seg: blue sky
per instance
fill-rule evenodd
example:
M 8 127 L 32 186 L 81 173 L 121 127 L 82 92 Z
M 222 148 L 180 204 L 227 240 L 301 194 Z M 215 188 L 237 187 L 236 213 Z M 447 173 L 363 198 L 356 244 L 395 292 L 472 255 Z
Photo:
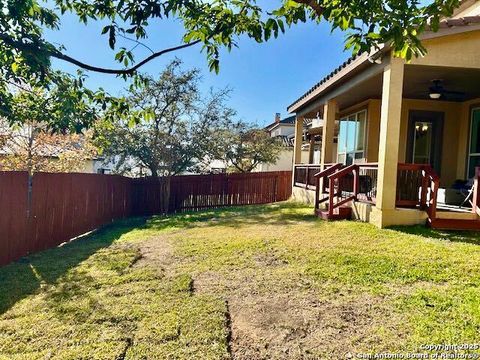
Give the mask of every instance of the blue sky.
M 209 72 L 205 56 L 200 51 L 200 47 L 189 48 L 157 59 L 142 68 L 143 72 L 156 76 L 175 56 L 183 60 L 185 68 L 196 67 L 202 71 L 202 90 L 207 92 L 210 87 L 221 88 L 228 86 L 233 89 L 229 105 L 237 110 L 240 119 L 264 125 L 272 121 L 276 112 L 280 112 L 283 116 L 287 116 L 287 106 L 347 58 L 350 54 L 343 51 L 343 34 L 339 32 L 331 34 L 328 24 L 307 24 L 295 25 L 278 38 L 259 45 L 246 37 L 239 40 L 239 47 L 222 53 L 219 75 Z M 114 60 L 114 52 L 109 49 L 106 37 L 99 38 L 103 23 L 91 23 L 87 26 L 78 23 L 75 17 L 70 15 L 63 17 L 61 31 L 48 32 L 47 37 L 50 41 L 65 45 L 67 54 L 93 65 L 112 67 L 120 67 Z M 180 44 L 182 28 L 179 23 L 172 21 L 155 23 L 150 29 L 149 38 L 144 41 L 150 47 L 155 50 Z M 93 89 L 101 87 L 116 95 L 121 93 L 126 86 L 125 80 L 110 75 L 90 73 L 87 85 Z M 60 61 L 55 61 L 55 67 L 71 72 L 75 71 L 75 67 Z M 137 60 L 149 54 L 148 50 L 136 47 Z M 124 40 L 119 40 L 117 45 L 130 47 L 135 44 Z

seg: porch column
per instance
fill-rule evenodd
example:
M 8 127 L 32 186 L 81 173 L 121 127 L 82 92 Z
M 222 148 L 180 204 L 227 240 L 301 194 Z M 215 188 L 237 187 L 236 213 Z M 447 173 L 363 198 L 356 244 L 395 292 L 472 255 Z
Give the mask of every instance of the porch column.
M 323 117 L 322 142 L 321 151 L 321 164 L 323 169 L 324 164 L 333 162 L 337 159 L 333 159 L 334 136 L 335 124 L 337 109 L 337 104 L 335 100 L 328 100 L 324 106 Z
M 376 208 L 381 211 L 377 224 L 382 227 L 387 226 L 394 223 L 394 214 L 396 198 L 397 172 L 399 148 L 400 137 L 401 115 L 403 85 L 404 69 L 404 60 L 392 57 L 390 64 L 385 67 L 383 74 L 383 82 L 381 112 L 379 144 L 378 163 L 378 178 L 377 189 Z
M 303 131 L 303 124 L 304 120 L 303 116 L 296 116 L 295 125 L 294 149 L 293 160 L 293 165 L 302 163 L 301 162 L 302 145 Z

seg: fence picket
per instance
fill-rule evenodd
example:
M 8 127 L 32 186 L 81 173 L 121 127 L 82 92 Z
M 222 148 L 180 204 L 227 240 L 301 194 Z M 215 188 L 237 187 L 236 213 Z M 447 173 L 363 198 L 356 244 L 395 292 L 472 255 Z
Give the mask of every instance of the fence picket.
M 88 174 L 36 173 L 32 179 L 31 195 L 29 201 L 29 175 L 25 172 L 0 172 L 0 266 L 7 264 L 29 254 L 53 247 L 117 219 L 133 216 L 145 216 L 232 206 L 268 203 L 287 200 L 291 194 L 291 171 L 261 173 L 175 176 L 171 178 L 150 178 L 134 179 L 113 175 Z M 167 204 L 166 195 L 169 191 L 170 196 Z

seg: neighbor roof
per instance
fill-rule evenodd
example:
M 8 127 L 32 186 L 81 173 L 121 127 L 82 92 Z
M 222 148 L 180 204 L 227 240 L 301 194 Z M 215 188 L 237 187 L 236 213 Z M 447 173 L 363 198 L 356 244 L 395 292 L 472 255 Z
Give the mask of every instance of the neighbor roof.
M 266 126 L 265 128 L 268 129 L 275 127 L 275 126 L 280 124 L 287 125 L 294 124 L 295 122 L 295 116 L 290 116 L 288 117 L 283 119 L 278 122 L 274 122 Z

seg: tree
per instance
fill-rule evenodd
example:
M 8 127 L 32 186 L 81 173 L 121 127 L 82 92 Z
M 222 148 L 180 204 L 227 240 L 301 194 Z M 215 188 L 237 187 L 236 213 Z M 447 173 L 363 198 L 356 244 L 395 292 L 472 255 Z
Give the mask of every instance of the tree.
M 0 162 L 2 170 L 20 170 L 27 171 L 31 174 L 37 171 L 62 172 L 82 170 L 86 159 L 92 157 L 95 151 L 88 141 L 88 133 L 78 133 L 97 116 L 94 108 L 79 100 L 83 95 L 70 88 L 56 86 L 48 91 L 42 88 L 32 88 L 25 85 L 20 89 L 18 87 L 12 95 L 8 105 L 0 108 Z M 70 83 L 65 80 L 64 86 Z
M 20 126 L 11 126 L 4 121 L 0 121 L 0 170 L 5 171 L 26 171 L 31 175 L 36 172 L 80 172 L 85 170 L 86 161 L 91 160 L 96 154 L 95 149 L 91 143 L 89 134 L 54 134 L 48 131 L 45 126 L 40 123 L 33 121 L 26 122 Z
M 10 125 L 21 125 L 26 122 L 35 121 L 50 131 L 71 132 L 79 132 L 89 126 L 96 120 L 100 107 L 110 101 L 105 94 L 95 94 L 84 87 L 82 77 L 76 79 L 64 73 L 59 72 L 55 74 L 56 81 L 47 87 L 34 82 L 15 84 L 9 87 L 8 91 L 3 98 L 0 91 L 0 116 Z M 117 99 L 116 105 L 120 110 L 121 99 Z
M 272 164 L 278 160 L 281 148 L 281 145 L 278 139 L 272 137 L 264 130 L 242 121 L 230 122 L 221 132 L 217 138 L 221 139 L 213 149 L 212 158 L 221 159 L 229 166 L 231 171 L 244 173 L 253 171 L 260 163 Z
M 384 43 L 390 44 L 396 55 L 407 58 L 424 53 L 424 49 L 418 39 L 419 34 L 427 28 L 437 30 L 441 17 L 451 15 L 454 9 L 459 6 L 461 0 L 434 0 L 427 2 L 416 0 L 360 0 L 338 1 L 316 0 L 283 0 L 269 7 L 257 5 L 255 0 L 154 0 L 141 2 L 136 0 L 96 0 L 90 1 L 68 0 L 56 0 L 43 4 L 36 0 L 3 0 L 0 15 L 0 55 L 2 59 L 2 75 L 5 81 L 34 78 L 40 80 L 50 77 L 52 57 L 68 62 L 87 70 L 126 76 L 134 74 L 140 67 L 160 56 L 199 44 L 206 53 L 211 70 L 218 70 L 220 48 L 224 47 L 229 50 L 236 46 L 238 36 L 245 35 L 258 42 L 265 41 L 285 30 L 286 26 L 309 20 L 330 22 L 332 29 L 338 28 L 349 31 L 346 43 L 347 48 L 352 48 L 354 52 L 367 51 Z M 182 43 L 170 48 L 154 50 L 150 56 L 136 62 L 134 51 L 125 47 L 117 48 L 115 59 L 122 65 L 115 69 L 104 68 L 70 57 L 63 46 L 50 43 L 43 32 L 45 28 L 61 32 L 60 15 L 67 12 L 72 13 L 84 24 L 96 21 L 109 22 L 102 31 L 112 49 L 116 48 L 118 38 L 129 38 L 138 45 L 153 32 L 158 20 L 173 18 L 181 21 L 185 30 Z
M 48 89 L 54 86 L 63 87 L 68 91 L 58 94 L 66 97 L 68 101 L 59 100 L 68 106 L 58 109 L 68 115 L 53 118 L 52 123 L 59 122 L 58 128 L 69 126 L 61 122 L 77 107 L 83 107 L 92 102 L 103 109 L 110 106 L 109 114 L 125 115 L 130 110 L 122 98 L 111 97 L 102 90 L 93 92 L 83 88 L 83 72 L 66 81 L 66 74 L 53 70 L 52 59 L 56 59 L 74 64 L 81 70 L 91 71 L 138 79 L 138 70 L 144 65 L 163 55 L 198 45 L 206 55 L 210 69 L 219 72 L 220 49 L 225 48 L 229 51 L 238 45 L 239 36 L 245 36 L 257 42 L 267 41 L 298 22 L 312 21 L 317 22 L 326 21 L 330 23 L 332 30 L 338 28 L 348 32 L 344 45 L 354 53 L 379 48 L 381 44 L 388 44 L 396 55 L 407 59 L 424 54 L 426 50 L 419 40 L 419 35 L 428 28 L 437 31 L 441 17 L 450 15 L 462 0 L 431 0 L 427 2 L 418 0 L 360 0 L 338 1 L 316 0 L 281 0 L 269 6 L 260 6 L 253 0 L 152 0 L 148 1 L 126 0 L 54 0 L 50 1 L 30 0 L 1 0 L 0 5 L 0 111 L 9 111 L 12 99 L 12 87 L 25 86 Z M 115 59 L 120 65 L 116 68 L 105 68 L 70 56 L 65 46 L 48 41 L 45 30 L 61 31 L 60 16 L 65 13 L 73 14 L 81 23 L 108 22 L 99 35 L 107 38 L 108 46 L 115 50 Z M 165 49 L 150 49 L 143 41 L 157 29 L 158 22 L 166 19 L 175 19 L 182 23 L 184 30 L 181 43 Z M 137 60 L 135 54 L 140 45 L 151 50 L 151 55 Z M 120 38 L 134 43 L 133 47 L 117 46 Z M 71 87 L 65 87 L 64 83 L 71 83 Z
M 179 59 L 169 64 L 157 79 L 145 77 L 141 88 L 132 87 L 127 99 L 130 109 L 129 117 L 118 117 L 115 122 L 103 121 L 96 128 L 96 144 L 103 149 L 105 156 L 116 164 L 115 172 L 127 174 L 136 168 L 147 168 L 153 177 L 175 175 L 187 171 L 198 171 L 208 153 L 207 149 L 212 146 L 214 129 L 227 121 L 233 115 L 233 111 L 224 105 L 228 90 L 210 94 L 208 98 L 203 98 L 198 90 L 199 71 L 195 69 L 183 71 Z

